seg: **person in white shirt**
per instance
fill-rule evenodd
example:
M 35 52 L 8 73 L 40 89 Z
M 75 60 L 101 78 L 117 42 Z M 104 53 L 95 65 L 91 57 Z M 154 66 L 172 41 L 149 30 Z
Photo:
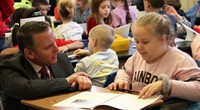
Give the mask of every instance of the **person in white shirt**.
M 72 21 L 73 18 L 75 13 L 74 10 L 74 5 L 73 1 L 69 0 L 59 0 L 58 4 L 59 12 L 61 19 L 61 20 L 63 24 L 57 26 L 55 30 L 54 31 L 55 34 L 57 39 L 74 40 L 82 40 L 83 29 L 82 28 L 78 23 Z

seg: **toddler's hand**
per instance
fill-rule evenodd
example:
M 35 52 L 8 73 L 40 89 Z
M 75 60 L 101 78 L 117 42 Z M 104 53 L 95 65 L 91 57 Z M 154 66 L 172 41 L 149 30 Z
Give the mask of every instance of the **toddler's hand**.
M 74 54 L 79 57 L 85 56 L 89 55 L 89 51 L 87 50 L 82 49 L 78 49 L 74 51 Z

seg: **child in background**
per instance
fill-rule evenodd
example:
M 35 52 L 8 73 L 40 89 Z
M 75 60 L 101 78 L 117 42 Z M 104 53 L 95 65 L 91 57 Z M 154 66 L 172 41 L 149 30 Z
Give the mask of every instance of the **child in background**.
M 164 10 L 163 9 L 165 4 L 165 0 L 144 0 L 144 6 L 145 12 L 156 12 L 160 14 L 165 14 L 168 16 L 172 23 L 174 29 L 176 30 L 176 24 L 177 22 L 174 16 L 170 15 L 164 12 L 166 11 Z
M 164 7 L 165 3 L 165 0 L 144 0 L 144 6 L 145 12 L 154 12 L 158 13 L 162 15 L 167 15 L 169 18 L 171 22 L 172 27 L 173 26 L 172 28 L 174 28 L 175 33 L 177 29 L 177 22 L 175 17 L 171 15 L 166 13 L 163 9 L 165 6 Z M 170 45 L 173 46 L 175 46 L 174 40 L 176 36 L 173 38 L 170 39 L 172 40 L 168 40 Z
M 84 72 L 88 73 L 91 77 L 92 83 L 97 86 L 103 87 L 104 84 L 106 80 L 106 76 L 107 76 L 114 71 L 118 70 L 119 63 L 118 58 L 115 52 L 111 49 L 109 49 L 114 40 L 114 32 L 113 28 L 107 25 L 105 25 L 101 24 L 92 28 L 89 34 L 88 50 L 79 49 L 74 52 L 76 55 L 77 56 L 82 56 L 91 55 L 86 57 L 85 57 L 79 61 L 76 65 L 75 70 L 77 72 Z
M 89 15 L 91 15 L 91 0 L 76 0 L 75 12 L 75 16 L 73 17 L 73 21 L 77 22 L 78 23 L 86 23 L 86 21 Z
M 49 2 L 49 0 L 32 0 L 32 7 L 36 8 L 40 10 L 44 16 L 46 16 L 48 11 L 49 11 L 50 7 Z
M 102 24 L 106 24 L 111 25 L 112 23 L 112 17 L 110 11 L 111 13 L 111 7 L 110 0 L 92 0 L 91 6 L 92 14 L 88 19 L 87 22 L 87 32 L 89 33 L 90 30 L 97 25 Z
M 74 2 L 71 0 L 59 0 L 58 5 L 60 15 L 61 19 L 61 20 L 63 24 L 57 26 L 55 30 L 54 31 L 55 34 L 57 39 L 74 40 L 82 40 L 82 38 L 83 30 L 81 26 L 75 22 L 72 21 L 72 20 L 74 16 Z
M 181 8 L 181 4 L 180 0 L 165 0 L 165 4 L 168 4 L 165 6 L 165 10 L 164 10 L 166 13 L 171 15 L 175 17 L 177 21 L 177 33 L 176 31 L 177 37 L 185 39 L 186 33 L 186 31 L 184 27 L 181 23 L 182 23 L 188 26 L 189 27 L 191 27 L 191 23 L 187 20 L 189 19 L 186 15 L 186 14 Z
M 89 15 L 91 15 L 91 7 L 90 9 L 91 4 L 91 0 L 74 0 L 76 1 L 75 12 L 75 16 L 73 17 L 73 21 L 77 22 L 78 23 L 86 23 L 86 21 Z M 54 15 L 56 20 L 60 20 L 60 16 L 58 10 L 59 10 L 57 5 L 54 9 Z M 59 0 L 57 0 L 58 3 Z
M 126 24 L 134 22 L 136 19 L 136 15 L 134 11 L 133 7 L 129 6 L 127 0 L 111 0 L 112 6 L 116 8 L 111 11 L 111 12 L 113 20 L 112 19 L 112 24 L 115 28 L 118 27 L 122 26 Z
M 16 35 L 18 30 L 20 26 L 20 19 L 24 18 L 28 18 L 40 16 L 43 16 L 42 13 L 38 10 L 34 8 L 30 9 L 24 8 L 20 8 L 15 10 L 12 17 L 13 19 L 14 24 L 15 24 L 12 31 L 12 36 L 13 46 L 16 46 L 17 48 L 18 44 L 16 39 Z M 83 42 L 82 42 L 75 40 L 68 40 L 60 39 L 56 39 L 56 43 L 58 47 L 60 52 L 65 52 L 70 50 L 79 48 L 83 48 L 84 46 Z M 46 21 L 50 24 L 50 20 L 51 21 L 49 17 L 45 16 L 44 16 Z M 33 13 L 37 13 L 38 14 L 35 14 Z M 40 12 L 40 15 L 39 13 Z
M 174 8 L 179 15 L 184 17 L 187 18 L 187 16 L 185 12 L 183 12 L 185 11 L 181 9 L 181 1 L 179 0 L 165 0 L 165 4 L 169 5 L 174 7 Z
M 17 32 L 20 27 L 20 19 L 24 18 L 24 13 L 25 13 L 30 9 L 26 8 L 20 8 L 16 9 L 12 15 L 12 20 L 14 25 L 13 25 L 12 29 L 11 33 L 12 31 L 11 37 L 12 35 L 12 46 L 18 45 L 16 36 Z
M 184 26 L 183 27 L 182 23 L 188 26 L 189 27 L 191 27 L 191 23 L 183 16 L 180 16 L 177 12 L 173 6 L 167 5 L 166 7 L 165 5 L 165 10 L 164 10 L 166 13 L 171 15 L 174 16 L 177 21 L 177 22 L 176 37 L 180 38 L 185 39 L 186 33 L 187 33 Z
M 109 85 L 109 89 L 116 90 L 128 89 L 132 88 L 132 90 L 139 92 L 139 98 L 147 98 L 157 93 L 164 95 L 164 99 L 167 98 L 173 97 L 197 102 L 200 101 L 200 84 L 199 80 L 200 76 L 200 69 L 195 62 L 189 55 L 174 47 L 169 46 L 168 41 L 174 34 L 174 32 L 170 21 L 166 15 L 162 15 L 155 13 L 147 13 L 142 17 L 138 19 L 132 28 L 132 32 L 136 43 L 136 47 L 137 51 L 127 60 L 123 68 L 119 70 L 115 78 L 115 81 Z
M 32 0 L 32 7 L 37 9 L 41 11 L 40 12 L 43 14 L 41 15 L 47 16 L 47 14 L 51 7 L 49 4 L 49 0 Z M 51 23 L 50 24 L 53 31 L 55 28 L 54 23 L 52 19 L 50 19 Z

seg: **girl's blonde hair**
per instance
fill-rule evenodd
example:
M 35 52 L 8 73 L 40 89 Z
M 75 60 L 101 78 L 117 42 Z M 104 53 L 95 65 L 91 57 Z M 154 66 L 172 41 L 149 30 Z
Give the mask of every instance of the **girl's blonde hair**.
M 100 5 L 103 1 L 107 1 L 105 0 L 92 0 L 91 4 L 92 16 L 92 18 L 93 16 L 97 24 L 101 24 L 100 19 L 99 19 L 101 15 L 100 16 L 99 9 Z M 112 21 L 112 19 L 111 12 L 107 18 L 104 18 L 104 23 L 110 25 L 111 25 Z
M 58 5 L 60 15 L 64 18 L 72 18 L 74 16 L 75 12 L 74 10 L 75 2 L 74 0 L 59 0 Z
M 173 39 L 175 35 L 174 29 L 172 25 L 170 20 L 169 19 L 166 15 L 162 15 L 154 12 L 149 12 L 151 13 L 148 13 L 143 16 L 137 20 L 136 21 L 133 26 L 132 28 L 134 31 L 134 28 L 141 27 L 148 27 L 149 31 L 151 31 L 151 33 L 156 35 L 157 37 L 161 37 L 162 35 L 166 35 L 167 41 L 169 41 L 173 40 Z

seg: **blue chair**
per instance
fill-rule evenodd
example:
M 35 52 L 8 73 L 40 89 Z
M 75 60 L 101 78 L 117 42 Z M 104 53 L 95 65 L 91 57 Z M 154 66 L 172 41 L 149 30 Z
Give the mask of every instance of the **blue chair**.
M 115 77 L 117 73 L 117 71 L 115 71 L 113 72 L 106 77 L 106 81 L 103 87 L 106 87 L 113 82 L 114 82 Z

